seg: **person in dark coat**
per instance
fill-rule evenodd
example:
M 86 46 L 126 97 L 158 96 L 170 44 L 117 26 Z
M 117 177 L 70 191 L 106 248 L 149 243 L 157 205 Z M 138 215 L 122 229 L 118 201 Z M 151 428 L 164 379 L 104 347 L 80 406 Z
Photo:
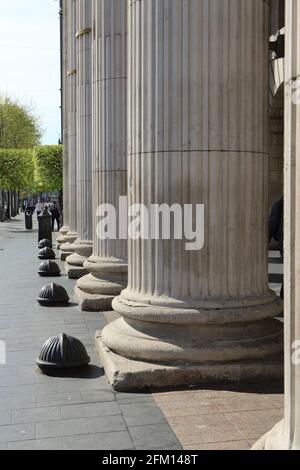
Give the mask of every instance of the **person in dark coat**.
M 52 205 L 50 206 L 50 210 L 52 217 L 52 231 L 54 231 L 55 220 L 57 223 L 57 229 L 59 232 L 60 228 L 60 210 L 58 204 L 54 201 Z
M 279 243 L 279 247 L 282 260 L 284 260 L 284 200 L 282 195 L 280 200 L 275 203 L 272 208 L 271 213 L 269 220 L 269 243 L 273 239 Z M 284 286 L 282 286 L 280 295 L 283 300 L 284 292 Z
M 35 211 L 35 207 L 30 203 L 29 203 L 26 209 L 26 213 L 33 215 Z

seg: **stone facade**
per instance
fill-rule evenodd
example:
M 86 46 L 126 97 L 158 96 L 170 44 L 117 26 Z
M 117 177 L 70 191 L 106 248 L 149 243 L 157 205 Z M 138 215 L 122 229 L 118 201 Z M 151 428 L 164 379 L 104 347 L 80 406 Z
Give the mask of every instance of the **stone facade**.
M 300 210 L 299 188 L 300 182 L 300 103 L 299 95 L 300 57 L 298 45 L 300 41 L 300 12 L 298 0 L 286 0 L 286 42 L 285 73 L 286 77 L 285 86 L 285 185 L 285 223 L 284 227 L 285 239 L 285 300 L 284 304 L 285 320 L 285 419 L 276 426 L 272 431 L 256 444 L 255 449 L 278 450 L 300 450 L 300 371 L 299 350 L 300 328 L 299 320 L 300 300 L 299 290 L 300 286 L 300 222 L 299 218 Z
M 68 208 L 67 216 L 68 218 L 68 232 L 58 239 L 62 253 L 62 259 L 65 260 L 67 256 L 73 253 L 71 245 L 77 238 L 77 212 L 76 203 L 77 199 L 76 190 L 77 167 L 76 148 L 76 138 L 77 102 L 76 98 L 77 84 L 76 51 L 76 43 L 75 39 L 76 31 L 76 0 L 70 0 L 62 4 L 66 6 L 64 14 L 65 18 L 66 30 L 65 34 L 66 40 L 65 49 L 66 47 L 66 62 L 65 79 L 66 83 L 65 94 L 65 106 L 64 115 L 66 120 L 67 144 L 67 174 L 65 177 L 67 180 L 67 188 L 65 202 Z
M 68 68 L 67 59 L 68 55 L 67 50 L 67 42 L 68 36 L 67 21 L 68 15 L 67 10 L 68 6 L 68 2 L 63 2 L 61 11 L 62 17 L 62 66 L 62 115 L 63 145 L 64 143 L 63 150 L 64 159 L 63 166 L 63 200 L 64 204 L 63 211 L 63 226 L 60 230 L 60 237 L 57 238 L 58 247 L 66 241 L 64 237 L 69 231 L 69 208 L 68 185 L 68 113 L 67 108 L 68 104 L 67 95 L 67 72 Z
M 91 80 L 92 70 L 91 65 L 92 27 L 92 21 L 91 4 L 90 0 L 76 0 L 77 17 L 76 32 L 76 52 L 77 56 L 76 65 L 77 72 L 76 77 L 77 78 L 76 85 L 77 90 L 76 99 L 77 104 L 76 123 L 76 196 L 77 226 L 78 238 L 72 245 L 73 254 L 68 257 L 66 261 L 66 270 L 70 278 L 77 279 L 88 273 L 83 265 L 92 252 L 92 151 L 92 99 Z
M 118 210 L 120 196 L 127 196 L 127 149 L 126 145 L 127 113 L 126 101 L 127 83 L 127 15 L 126 2 L 122 0 L 93 0 L 93 21 L 94 27 L 93 50 L 92 86 L 93 108 L 92 112 L 93 128 L 92 152 L 93 156 L 93 195 L 94 235 L 93 254 L 84 265 L 89 274 L 79 280 L 75 289 L 76 297 L 81 308 L 88 311 L 111 310 L 111 304 L 114 297 L 119 294 L 126 285 L 127 279 L 127 244 L 126 240 L 99 239 L 97 232 L 98 228 L 96 215 L 100 207 L 109 204 L 113 206 Z
M 83 311 L 115 310 L 120 317 L 96 335 L 97 350 L 109 380 L 116 389 L 132 391 L 146 388 L 183 386 L 215 381 L 236 381 L 281 378 L 283 373 L 281 324 L 274 319 L 282 310 L 282 303 L 268 287 L 267 224 L 268 209 L 283 192 L 283 152 L 286 159 L 285 181 L 286 231 L 289 248 L 287 254 L 285 312 L 292 317 L 297 309 L 294 292 L 297 270 L 291 280 L 289 267 L 298 262 L 297 241 L 295 202 L 296 178 L 291 176 L 291 168 L 298 168 L 298 150 L 295 133 L 300 116 L 292 110 L 290 100 L 293 81 L 299 72 L 299 59 L 293 51 L 299 41 L 298 0 L 255 0 L 223 2 L 212 0 L 92 0 L 64 0 L 64 6 L 66 83 L 64 100 L 65 156 L 65 226 L 59 238 L 63 257 L 68 256 L 67 269 L 78 268 L 75 295 Z M 99 223 L 105 214 L 105 205 L 119 209 L 120 196 L 128 196 L 129 207 L 166 205 L 176 211 L 176 207 L 204 205 L 204 246 L 195 250 L 186 250 L 186 240 L 177 238 L 148 237 L 126 240 L 99 237 Z M 286 345 L 287 402 L 285 434 L 290 440 L 291 417 L 298 412 L 293 390 L 289 393 L 290 378 L 298 375 L 290 366 L 291 349 Z M 292 322 L 287 325 L 286 342 L 297 333 Z M 286 68 L 282 50 L 282 36 L 286 33 Z
M 267 216 L 268 170 L 268 117 L 267 30 L 268 10 L 264 2 L 233 3 L 229 9 L 226 3 L 212 3 L 209 9 L 206 1 L 192 0 L 188 2 L 141 2 L 129 1 L 129 54 L 132 66 L 129 70 L 128 105 L 130 119 L 128 129 L 129 206 L 144 204 L 149 208 L 153 204 L 205 206 L 205 241 L 203 250 L 187 251 L 184 240 L 129 240 L 129 285 L 113 303 L 114 310 L 121 315 L 120 319 L 106 327 L 97 340 L 98 351 L 111 382 L 120 390 L 153 387 L 157 384 L 171 386 L 219 380 L 249 380 L 263 376 L 280 377 L 281 327 L 273 318 L 280 312 L 281 306 L 275 294 L 268 289 L 265 221 Z

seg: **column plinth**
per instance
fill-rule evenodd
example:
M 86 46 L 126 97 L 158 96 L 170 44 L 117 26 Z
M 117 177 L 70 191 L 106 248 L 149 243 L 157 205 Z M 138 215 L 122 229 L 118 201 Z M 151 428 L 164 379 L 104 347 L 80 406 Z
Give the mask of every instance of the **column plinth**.
M 84 264 L 87 260 L 90 255 L 91 255 L 93 248 L 92 242 L 76 240 L 71 246 L 73 253 L 69 255 L 66 259 L 66 263 L 65 268 L 69 278 L 72 279 L 78 279 L 87 274 L 88 272 L 84 266 Z
M 59 239 L 63 242 L 60 245 L 59 250 L 60 248 L 60 253 L 61 261 L 66 261 L 67 257 L 73 254 L 74 253 L 74 249 L 73 244 L 77 239 L 77 233 L 69 232 L 64 236 Z M 59 240 L 58 238 L 57 241 Z
M 65 225 L 59 230 L 59 233 L 62 235 L 66 235 L 69 231 L 69 227 Z
M 75 290 L 77 299 L 83 311 L 103 311 L 110 310 L 114 298 L 120 294 L 127 282 L 127 264 L 118 259 L 116 262 L 103 258 L 93 256 L 83 265 L 89 274 L 78 281 Z
M 113 302 L 113 309 L 122 316 L 96 336 L 97 349 L 110 382 L 118 390 L 128 391 L 149 388 L 196 385 L 204 382 L 276 379 L 283 375 L 282 342 L 282 326 L 274 319 L 282 310 L 281 302 L 268 286 L 267 218 L 268 210 L 268 4 L 262 0 L 255 0 L 223 2 L 202 0 L 149 2 L 129 0 L 129 102 L 128 155 L 129 207 L 142 203 L 149 211 L 153 205 L 180 206 L 184 217 L 187 205 L 193 206 L 194 215 L 189 221 L 195 229 L 196 205 L 204 204 L 204 247 L 187 250 L 186 241 L 171 234 L 171 239 L 129 238 L 128 287 Z
M 57 247 L 57 249 L 60 249 L 61 245 L 66 242 L 65 236 L 67 235 L 70 230 L 68 226 L 66 225 L 65 225 L 60 229 L 59 234 L 56 239 Z
M 93 180 L 93 207 L 94 221 L 93 254 L 83 265 L 89 274 L 79 279 L 75 288 L 75 296 L 83 311 L 92 311 L 111 310 L 112 300 L 125 288 L 127 281 L 127 240 L 111 239 L 99 236 L 97 228 L 98 222 L 97 214 L 102 205 L 112 205 L 118 214 L 119 206 L 119 197 L 127 195 L 127 141 L 126 137 L 127 67 L 127 26 L 126 3 L 122 0 L 93 0 L 92 5 L 93 10 L 94 38 L 92 44 L 93 69 L 92 80 L 93 110 L 92 118 L 94 131 L 92 148 L 93 160 L 92 176 Z
M 58 248 L 63 250 L 67 247 L 62 246 L 66 244 L 71 244 L 76 241 L 76 240 L 78 236 L 76 232 L 71 232 L 69 227 L 68 226 L 64 226 L 66 227 L 63 227 L 63 232 L 60 232 L 60 234 L 57 238 L 57 240 Z

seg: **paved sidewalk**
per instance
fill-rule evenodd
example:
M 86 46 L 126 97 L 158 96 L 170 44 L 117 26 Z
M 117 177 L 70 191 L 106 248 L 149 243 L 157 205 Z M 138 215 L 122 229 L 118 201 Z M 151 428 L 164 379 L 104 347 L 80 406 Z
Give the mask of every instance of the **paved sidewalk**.
M 155 399 L 181 443 L 186 450 L 248 450 L 283 417 L 284 400 L 282 383 L 262 383 L 237 386 L 224 389 L 213 386 L 203 390 L 196 390 L 158 394 L 153 395 Z M 279 252 L 270 251 L 269 256 L 269 278 L 270 286 L 279 296 L 283 279 L 283 267 Z
M 82 313 L 77 306 L 66 308 L 44 308 L 39 306 L 36 299 L 41 288 L 49 281 L 38 277 L 37 270 L 39 265 L 37 243 L 37 233 L 23 231 L 23 219 L 21 215 L 17 220 L 0 225 L 0 340 L 5 341 L 7 348 L 7 366 L 0 366 L 0 449 L 76 449 L 117 450 L 128 449 L 181 449 L 180 445 L 163 414 L 150 394 L 139 395 L 114 393 L 107 383 L 94 352 L 93 343 L 95 332 L 105 326 L 106 320 L 103 314 Z M 63 332 L 73 335 L 83 341 L 92 359 L 92 366 L 84 377 L 55 378 L 45 376 L 36 371 L 35 360 L 42 345 L 48 338 Z M 71 296 L 74 283 L 63 276 L 58 282 L 66 287 Z
M 23 231 L 23 221 L 21 216 L 18 220 L 0 225 L 0 340 L 5 341 L 7 346 L 7 366 L 0 366 L 0 449 L 77 449 L 116 450 L 129 449 L 173 450 L 183 448 L 187 450 L 247 450 L 283 416 L 283 384 L 271 384 L 245 385 L 225 390 L 207 386 L 204 390 L 194 390 L 149 394 L 128 394 L 114 393 L 107 383 L 95 354 L 93 343 L 95 332 L 115 318 L 115 314 L 82 313 L 76 305 L 66 308 L 49 309 L 40 307 L 36 301 L 40 288 L 49 281 L 38 277 L 36 271 L 39 264 L 37 257 L 37 233 Z M 63 332 L 76 336 L 83 341 L 92 359 L 92 365 L 85 377 L 53 378 L 47 377 L 36 371 L 35 360 L 42 344 L 51 336 Z M 282 276 L 282 265 L 277 252 L 270 252 L 270 285 L 279 293 Z M 65 286 L 72 297 L 74 283 L 63 276 L 57 281 Z

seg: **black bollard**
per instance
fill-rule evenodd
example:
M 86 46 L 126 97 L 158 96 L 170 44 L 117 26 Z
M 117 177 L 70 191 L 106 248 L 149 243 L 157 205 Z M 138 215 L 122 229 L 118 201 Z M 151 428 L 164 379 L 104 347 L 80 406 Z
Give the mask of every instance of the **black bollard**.
M 6 218 L 5 209 L 3 206 L 0 206 L 0 222 L 5 222 Z
M 44 210 L 38 217 L 39 232 L 38 239 L 39 242 L 44 239 L 45 239 L 49 240 L 52 244 L 52 218 L 47 208 L 44 209 Z
M 25 226 L 26 230 L 32 230 L 33 228 L 32 212 L 30 211 L 26 211 L 25 214 Z
M 90 358 L 85 347 L 81 341 L 76 338 L 67 335 L 63 333 L 59 336 L 50 338 L 43 346 L 39 355 L 36 361 L 39 368 L 45 373 L 50 373 L 54 371 L 69 371 L 73 369 L 80 369 L 88 366 L 90 362 Z

